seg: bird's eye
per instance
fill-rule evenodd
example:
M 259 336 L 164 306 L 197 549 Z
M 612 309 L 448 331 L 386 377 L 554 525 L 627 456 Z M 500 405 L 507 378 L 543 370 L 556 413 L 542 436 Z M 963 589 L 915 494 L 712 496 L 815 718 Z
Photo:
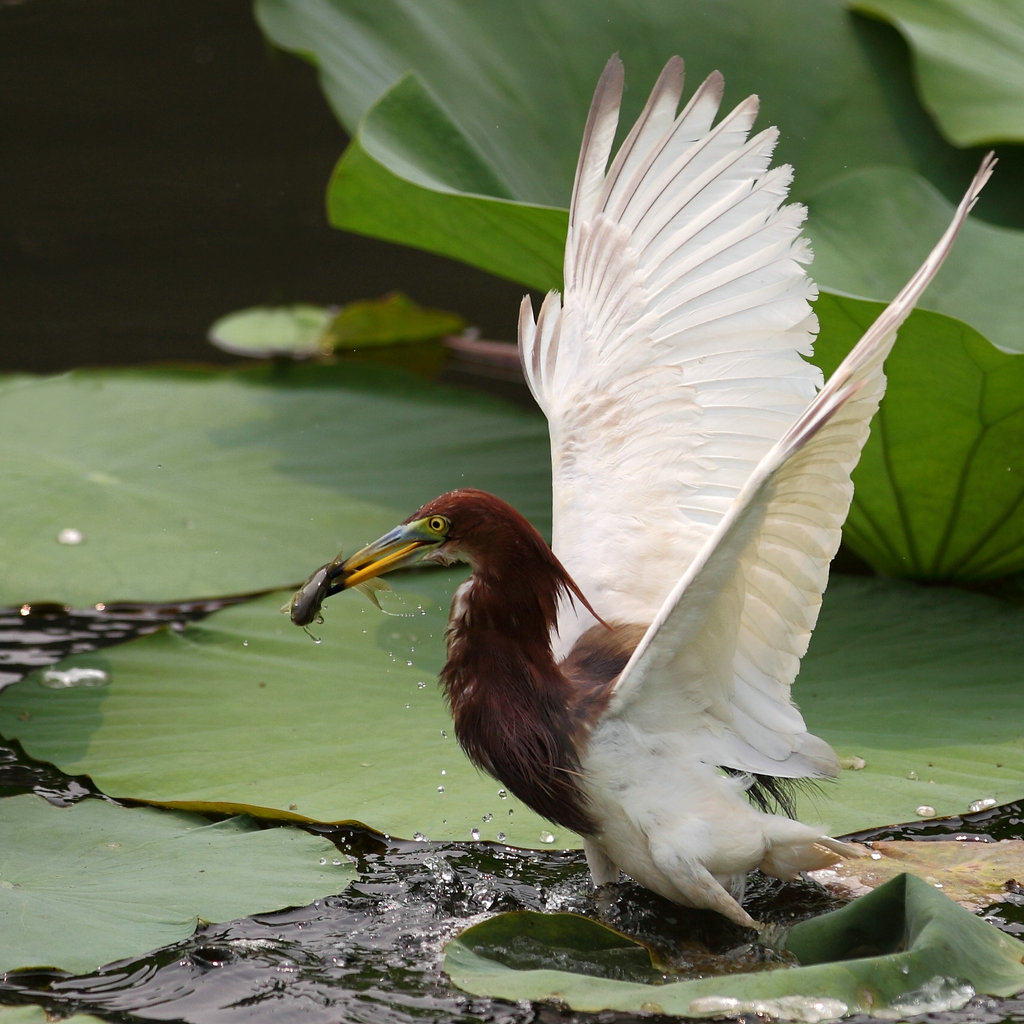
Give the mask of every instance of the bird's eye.
M 433 515 L 427 521 L 428 529 L 432 532 L 439 534 L 446 534 L 449 527 L 449 522 L 447 518 L 437 515 Z

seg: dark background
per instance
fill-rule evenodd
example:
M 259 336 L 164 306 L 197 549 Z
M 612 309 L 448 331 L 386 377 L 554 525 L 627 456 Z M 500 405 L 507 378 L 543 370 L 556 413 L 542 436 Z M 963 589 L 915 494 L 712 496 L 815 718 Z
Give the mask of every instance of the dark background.
M 77 366 L 227 359 L 205 342 L 206 329 L 218 316 L 246 306 L 301 301 L 334 304 L 400 289 L 423 304 L 459 311 L 487 336 L 512 339 L 522 287 L 440 258 L 330 229 L 324 210 L 326 183 L 347 139 L 319 91 L 314 67 L 270 47 L 255 25 L 250 0 L 0 0 L 0 370 L 54 371 Z

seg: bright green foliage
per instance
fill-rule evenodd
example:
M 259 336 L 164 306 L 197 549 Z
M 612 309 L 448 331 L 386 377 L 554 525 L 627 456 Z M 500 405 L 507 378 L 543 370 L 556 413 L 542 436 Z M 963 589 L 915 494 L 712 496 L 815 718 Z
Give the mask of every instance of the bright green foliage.
M 888 388 L 854 476 L 855 497 L 843 534 L 845 543 L 882 574 L 926 580 L 975 581 L 1009 576 L 1024 567 L 1024 356 L 999 351 L 965 323 L 933 313 L 919 312 L 906 324 L 886 365 Z M 882 309 L 882 305 L 827 294 L 820 299 L 818 309 L 827 314 L 832 330 L 817 341 L 815 360 L 830 373 Z

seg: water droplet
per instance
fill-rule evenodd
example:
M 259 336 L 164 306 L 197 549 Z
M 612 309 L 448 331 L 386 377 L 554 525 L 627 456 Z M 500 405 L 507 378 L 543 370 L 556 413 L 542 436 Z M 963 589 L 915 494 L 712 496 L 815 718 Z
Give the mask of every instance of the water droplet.
M 490 813 L 486 813 L 482 818 L 483 823 L 490 823 L 494 816 Z
M 498 797 L 503 800 L 507 798 L 507 794 L 506 790 L 502 788 L 497 791 Z
M 411 704 L 407 703 L 406 702 L 404 706 L 406 710 L 412 709 L 411 708 Z
M 242 642 L 242 646 L 244 647 L 248 647 L 249 645 L 249 641 L 247 640 L 243 640 Z
M 427 685 L 426 681 L 421 680 L 416 683 L 418 684 L 417 685 L 418 689 L 425 689 Z
M 471 831 L 471 839 L 474 841 L 479 841 L 481 837 L 480 829 L 474 827 Z
M 58 543 L 68 545 L 76 545 L 81 544 L 84 540 L 84 536 L 80 530 L 71 527 L 62 529 L 58 534 L 57 539 Z
M 440 732 L 442 739 L 447 739 L 448 737 L 447 731 L 441 728 Z
M 970 813 L 976 813 L 997 805 L 997 800 L 991 797 L 987 797 L 970 802 L 968 809 Z
M 916 781 L 920 778 L 916 770 L 909 770 L 906 775 L 907 779 L 912 781 Z
M 496 834 L 496 838 L 498 842 L 504 842 L 507 838 L 506 833 L 500 831 Z
M 407 667 L 413 667 L 413 661 L 411 660 L 406 660 L 406 663 Z
M 24 604 L 19 608 L 19 614 L 23 617 L 28 617 L 31 613 L 32 609 L 30 604 Z
M 550 832 L 546 831 L 542 831 L 539 836 L 539 840 L 543 843 L 550 844 L 554 843 L 555 839 L 554 835 Z
M 924 818 L 936 817 L 936 809 L 929 805 L 921 805 L 916 808 L 915 812 L 917 816 Z
M 95 667 L 76 666 L 65 669 L 50 668 L 42 672 L 39 677 L 40 683 L 47 688 L 58 689 L 77 687 L 94 687 L 106 685 L 110 680 L 109 674 L 105 670 Z
M 427 836 L 422 833 L 417 831 L 413 835 L 413 840 L 417 842 L 428 842 L 429 840 Z
M 444 793 L 446 788 L 442 785 L 438 785 L 437 788 L 437 792 L 440 793 Z
M 446 769 L 442 769 L 440 772 L 441 775 L 444 776 L 446 775 Z
M 327 858 L 325 857 L 320 857 L 319 860 L 319 864 L 324 867 L 327 863 Z

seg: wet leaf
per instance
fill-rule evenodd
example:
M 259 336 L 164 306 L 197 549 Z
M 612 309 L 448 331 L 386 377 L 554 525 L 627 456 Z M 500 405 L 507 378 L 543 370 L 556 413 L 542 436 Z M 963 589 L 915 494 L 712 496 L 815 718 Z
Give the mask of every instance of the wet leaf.
M 427 385 L 403 374 L 348 365 L 230 371 L 81 371 L 54 378 L 15 377 L 0 380 L 0 460 L 4 464 L 5 522 L 0 537 L 0 605 L 53 601 L 80 607 L 123 600 L 167 601 L 268 589 L 302 581 L 320 558 L 376 537 L 381 522 L 401 519 L 429 498 L 466 482 L 505 495 L 543 530 L 550 519 L 548 448 L 543 418 L 467 392 Z
M 79 974 L 120 958 L 137 955 L 190 936 L 201 921 L 218 922 L 305 903 L 343 890 L 356 873 L 329 841 L 290 829 L 261 829 L 238 818 L 212 824 L 197 816 L 145 808 L 129 809 L 91 798 L 61 809 L 31 794 L 0 799 L 0 811 L 4 840 L 0 861 L 0 973 L 20 967 L 54 967 Z
M 396 836 L 464 841 L 477 837 L 531 848 L 576 846 L 575 836 L 548 825 L 468 763 L 455 741 L 448 712 L 434 682 L 442 661 L 448 603 L 462 575 L 437 570 L 393 577 L 394 594 L 380 596 L 388 615 L 353 593 L 332 598 L 324 605 L 325 623 L 312 627 L 317 643 L 279 612 L 286 595 L 276 594 L 217 613 L 181 633 L 165 632 L 62 663 L 106 672 L 108 685 L 53 687 L 40 672 L 0 693 L 0 734 L 19 740 L 31 756 L 56 763 L 69 774 L 89 774 L 105 793 L 192 808 L 330 821 L 355 820 Z M 958 591 L 835 577 L 794 693 L 812 730 L 832 742 L 841 756 L 863 758 L 866 765 L 807 795 L 800 808 L 804 820 L 819 822 L 836 834 L 915 818 L 916 807 L 931 803 L 939 814 L 960 814 L 981 797 L 1006 802 L 1024 796 L 1024 744 L 1018 724 L 1024 717 L 1024 610 Z
M 903 34 L 912 50 L 922 100 L 946 136 L 956 145 L 967 146 L 1001 141 L 1024 142 L 1024 11 L 1016 0 L 930 0 L 925 5 L 914 0 L 853 0 L 850 6 L 856 11 L 888 20 Z
M 509 1000 L 553 1000 L 576 1011 L 593 1012 L 604 1010 L 682 1015 L 687 1017 L 762 1014 L 785 1020 L 819 1021 L 854 1013 L 912 1014 L 960 1007 L 975 993 L 1010 995 L 1024 987 L 1021 944 L 963 909 L 920 879 L 904 874 L 847 907 L 794 926 L 783 939 L 784 947 L 801 961 L 801 967 L 687 980 L 636 980 L 638 945 L 593 921 L 570 915 L 504 914 L 470 927 L 446 947 L 445 969 L 456 985 L 474 994 Z M 616 970 L 595 977 L 595 951 L 607 961 L 609 949 L 616 953 Z M 634 978 L 621 978 L 621 963 L 628 964 Z M 524 965 L 523 950 L 530 950 L 530 958 Z
M 812 873 L 812 877 L 829 888 L 852 897 L 859 896 L 905 872 L 911 873 L 939 889 L 948 897 L 967 909 L 976 912 L 1005 899 L 1008 893 L 1024 882 L 1024 840 L 1006 840 L 995 842 L 953 841 L 876 841 L 870 844 L 873 857 L 840 862 L 835 867 Z

